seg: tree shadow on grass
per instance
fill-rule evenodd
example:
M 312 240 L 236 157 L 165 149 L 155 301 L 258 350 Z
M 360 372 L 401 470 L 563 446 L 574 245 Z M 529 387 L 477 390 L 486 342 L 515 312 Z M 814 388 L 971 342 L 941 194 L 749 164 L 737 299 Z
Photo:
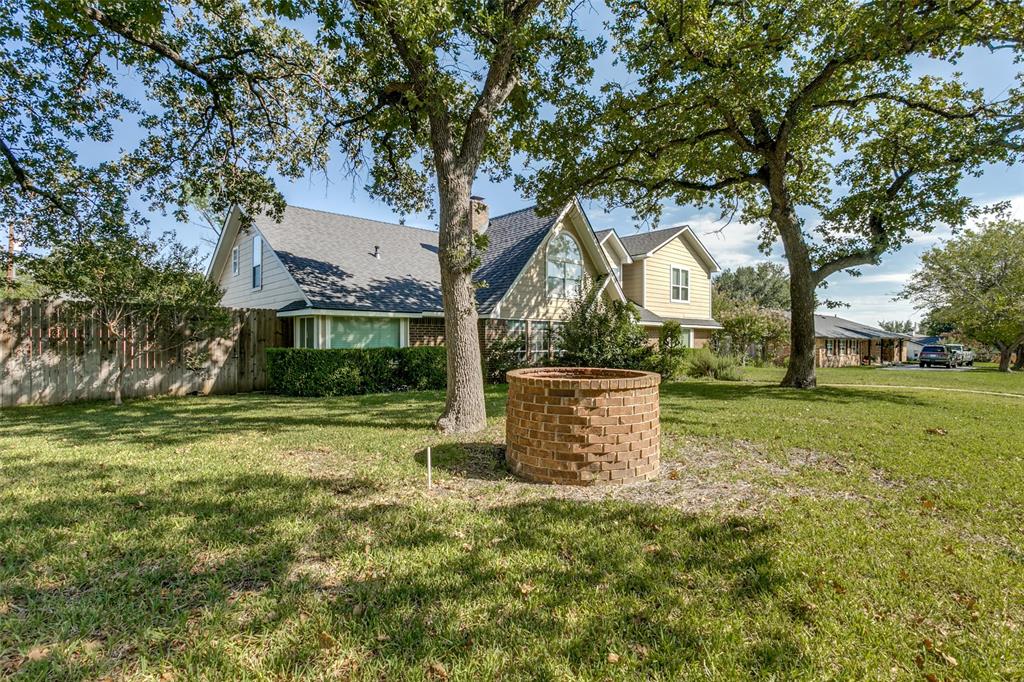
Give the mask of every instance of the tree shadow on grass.
M 439 514 L 429 508 L 387 504 L 351 510 L 336 520 L 337 529 L 320 535 L 316 550 L 325 557 L 359 552 L 363 537 L 375 538 L 365 551 L 364 570 L 375 577 L 348 583 L 341 597 L 329 603 L 331 635 L 339 641 L 370 643 L 363 673 L 369 677 L 400 669 L 424 670 L 431 661 L 440 661 L 452 676 L 462 679 L 513 678 L 528 679 L 616 677 L 673 679 L 700 673 L 706 656 L 714 656 L 717 668 L 748 677 L 793 671 L 807 663 L 801 659 L 797 629 L 804 627 L 779 596 L 789 581 L 778 567 L 772 547 L 779 541 L 776 527 L 753 519 L 712 519 L 686 515 L 672 510 L 617 503 L 588 504 L 548 500 L 477 510 L 470 516 Z M 304 665 L 305 660 L 284 655 L 275 665 L 286 669 Z M 612 665 L 609 652 L 621 658 Z
M 168 480 L 155 479 L 150 468 L 119 464 L 110 466 L 81 458 L 41 461 L 4 454 L 1 481 L 31 481 L 31 488 L 8 488 L 5 513 L 0 516 L 0 606 L 0 677 L 17 671 L 31 679 L 90 678 L 146 659 L 152 661 L 185 652 L 203 637 L 194 624 L 229 607 L 238 594 L 272 590 L 285 579 L 307 539 L 295 526 L 325 495 L 332 499 L 364 497 L 379 488 L 367 479 L 324 476 L 309 478 L 267 473 L 207 474 L 201 472 Z M 37 661 L 24 656 L 31 647 L 46 647 L 49 655 Z M 78 644 L 98 641 L 101 656 L 89 656 Z
M 434 468 L 459 477 L 487 481 L 511 480 L 515 478 L 508 469 L 505 462 L 505 444 L 483 441 L 473 441 L 471 442 L 460 442 L 442 443 L 431 447 L 431 461 Z M 426 469 L 426 448 L 415 453 L 414 460 Z
M 432 430 L 444 404 L 444 393 L 427 391 L 323 398 L 300 398 L 261 394 L 132 400 L 120 407 L 104 402 L 95 402 L 50 406 L 22 407 L 0 411 L 0 427 L 5 435 L 41 436 L 76 445 L 87 445 L 103 441 L 161 447 L 191 444 L 213 436 L 237 434 L 246 431 L 278 432 L 282 430 L 324 426 L 390 431 L 395 430 Z M 487 413 L 491 416 L 504 415 L 506 395 L 502 387 L 489 387 L 486 396 Z
M 680 677 L 698 673 L 709 655 L 719 669 L 748 677 L 800 670 L 799 622 L 784 602 L 792 577 L 783 574 L 774 553 L 780 539 L 777 527 L 759 520 L 701 517 L 622 503 L 586 504 L 546 499 L 481 510 L 457 501 L 368 502 L 381 489 L 370 481 L 251 473 L 197 473 L 156 480 L 148 468 L 71 459 L 57 463 L 11 460 L 4 476 L 32 482 L 32 493 L 16 487 L 0 523 L 0 598 L 8 609 L 0 615 L 0 671 L 41 678 L 79 678 L 165 666 L 199 677 L 323 677 L 338 661 L 354 655 L 362 677 L 420 677 L 432 661 L 442 662 L 453 679 L 583 677 Z M 23 658 L 29 647 L 51 646 L 49 656 L 34 661 Z M 84 640 L 100 641 L 99 654 L 89 657 L 76 648 Z M 312 565 L 324 568 L 320 573 L 298 570 Z M 614 666 L 607 660 L 610 652 L 622 657 Z
M 808 405 L 821 404 L 832 404 L 841 405 L 871 403 L 886 403 L 899 406 L 920 406 L 928 404 L 919 398 L 897 390 L 845 388 L 822 386 L 812 390 L 803 390 L 736 382 L 679 381 L 662 383 L 660 389 L 662 398 L 677 397 L 729 401 L 745 399 L 769 399 Z

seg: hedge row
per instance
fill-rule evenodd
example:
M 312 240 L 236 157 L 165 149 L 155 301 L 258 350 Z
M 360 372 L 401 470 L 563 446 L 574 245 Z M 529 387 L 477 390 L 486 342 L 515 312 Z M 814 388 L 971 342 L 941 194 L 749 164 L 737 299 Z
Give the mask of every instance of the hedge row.
M 267 349 L 268 390 L 275 393 L 297 396 L 333 396 L 417 390 L 438 390 L 446 387 L 446 356 L 444 347 L 411 347 L 407 348 L 341 349 L 317 349 L 273 348 Z

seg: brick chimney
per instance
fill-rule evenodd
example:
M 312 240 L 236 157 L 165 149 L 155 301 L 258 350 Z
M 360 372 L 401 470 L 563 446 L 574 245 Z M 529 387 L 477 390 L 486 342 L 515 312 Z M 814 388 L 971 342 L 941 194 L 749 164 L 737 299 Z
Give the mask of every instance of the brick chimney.
M 485 233 L 489 225 L 489 210 L 488 206 L 482 197 L 476 196 L 471 196 L 470 204 L 471 216 L 471 223 L 474 233 Z

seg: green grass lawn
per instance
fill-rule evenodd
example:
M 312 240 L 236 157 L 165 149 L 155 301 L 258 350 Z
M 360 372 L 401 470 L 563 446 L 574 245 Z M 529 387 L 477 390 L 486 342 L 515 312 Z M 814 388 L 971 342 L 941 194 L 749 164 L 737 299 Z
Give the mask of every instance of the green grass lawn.
M 430 430 L 444 397 L 434 393 L 313 400 L 256 395 L 128 402 L 121 410 L 102 403 L 0 412 L 0 675 L 28 679 L 623 679 L 1023 679 L 1024 663 L 1024 399 L 918 390 L 827 387 L 804 393 L 756 383 L 681 382 L 662 386 L 664 479 L 613 493 L 557 489 L 511 481 L 499 464 L 504 387 L 489 388 L 490 429 L 460 444 Z M 823 383 L 875 383 L 883 382 L 858 369 L 822 372 Z M 425 491 L 424 447 L 434 446 L 436 489 Z M 988 373 L 946 374 L 951 386 L 965 377 L 988 382 Z M 996 376 L 1002 392 L 1024 392 Z
M 844 384 L 902 386 L 914 386 L 936 388 L 951 388 L 1020 394 L 1024 394 L 1024 372 L 1008 373 L 999 372 L 996 364 L 980 363 L 971 369 L 963 371 L 952 371 L 941 368 L 930 368 L 923 370 L 910 370 L 873 367 L 828 368 L 817 370 L 819 385 Z M 783 378 L 786 369 L 771 367 L 763 368 L 745 367 L 742 372 L 747 380 L 777 383 Z

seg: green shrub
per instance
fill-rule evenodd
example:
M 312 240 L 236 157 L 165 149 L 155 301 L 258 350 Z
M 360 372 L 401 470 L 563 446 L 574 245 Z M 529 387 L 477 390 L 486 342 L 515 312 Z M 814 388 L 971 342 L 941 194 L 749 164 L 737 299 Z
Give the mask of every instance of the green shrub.
M 647 369 L 651 364 L 654 351 L 649 344 L 647 334 L 639 322 L 639 313 L 631 303 L 608 300 L 597 286 L 590 284 L 583 288 L 571 303 L 566 317 L 556 332 L 559 336 L 557 346 L 562 351 L 556 363 L 564 365 L 629 369 Z
M 708 378 L 725 381 L 737 381 L 741 379 L 741 374 L 735 360 L 728 356 L 717 356 L 706 349 L 699 349 L 691 352 L 687 365 L 687 375 L 696 378 Z
M 529 361 L 522 355 L 526 344 L 526 334 L 518 334 L 512 334 L 491 343 L 485 352 L 485 378 L 490 383 L 500 384 L 506 382 L 506 373 L 511 370 L 529 366 Z
M 660 329 L 658 347 L 657 351 L 651 354 L 650 361 L 646 369 L 661 374 L 663 380 L 672 380 L 682 375 L 690 349 L 684 346 L 682 342 L 682 327 L 677 321 L 669 320 L 664 323 Z
M 441 347 L 415 347 L 411 348 L 335 349 L 267 348 L 268 391 L 275 393 L 298 396 L 333 396 L 391 392 L 409 390 L 436 390 L 445 388 L 447 371 L 445 349 Z

